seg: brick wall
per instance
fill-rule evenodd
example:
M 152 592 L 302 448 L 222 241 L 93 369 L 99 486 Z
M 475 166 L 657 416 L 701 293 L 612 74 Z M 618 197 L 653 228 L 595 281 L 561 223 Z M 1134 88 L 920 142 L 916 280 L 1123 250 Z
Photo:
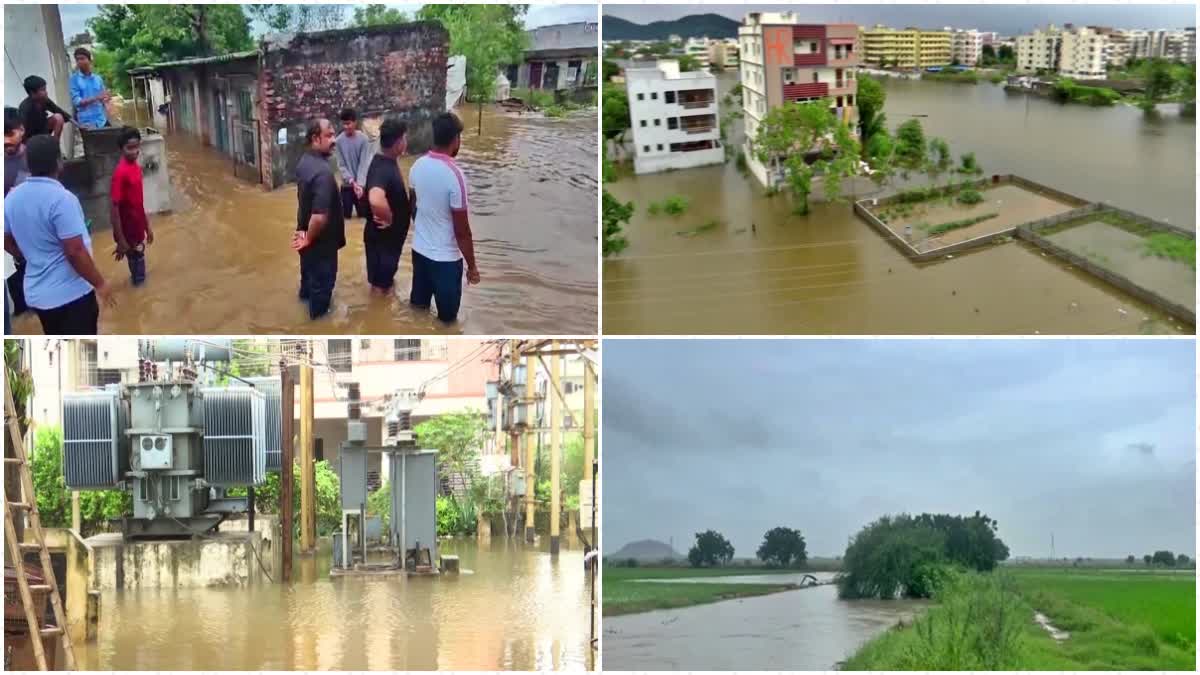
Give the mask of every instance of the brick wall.
M 260 76 L 260 135 L 264 149 L 264 164 L 269 164 L 271 188 L 292 180 L 292 170 L 304 148 L 304 133 L 308 118 L 327 117 L 337 123 L 337 113 L 344 107 L 354 107 L 362 118 L 392 116 L 408 121 L 410 152 L 424 152 L 430 143 L 430 119 L 444 111 L 448 62 L 448 33 L 439 23 L 417 22 L 400 25 L 299 34 L 286 43 L 267 45 Z M 286 144 L 279 144 L 280 129 L 286 129 Z

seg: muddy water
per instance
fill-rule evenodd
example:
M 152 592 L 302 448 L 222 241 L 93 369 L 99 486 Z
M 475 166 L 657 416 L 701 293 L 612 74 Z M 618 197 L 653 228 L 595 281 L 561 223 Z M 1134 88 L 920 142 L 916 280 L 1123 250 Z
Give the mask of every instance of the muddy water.
M 924 604 L 917 601 L 838 601 L 835 585 L 822 586 L 680 609 L 604 618 L 603 665 L 606 670 L 829 670 L 851 655 L 859 646 L 902 620 L 909 620 Z M 763 583 L 763 577 L 707 577 L 706 582 Z M 799 582 L 800 578 L 770 576 L 770 580 Z M 827 580 L 833 575 L 818 573 L 817 578 Z
M 473 232 L 483 283 L 465 289 L 459 324 L 445 329 L 429 314 L 411 309 L 406 302 L 411 284 L 411 257 L 407 244 L 393 295 L 382 298 L 368 294 L 362 239 L 363 219 L 347 221 L 347 245 L 341 252 L 332 314 L 315 322 L 308 320 L 305 306 L 297 300 L 298 256 L 287 247 L 296 219 L 296 187 L 288 185 L 269 193 L 233 175 L 232 161 L 188 135 L 167 137 L 175 212 L 151 218 L 157 241 L 148 250 L 148 281 L 142 288 L 132 288 L 125 263 L 113 261 L 111 231 L 93 233 L 102 273 L 115 285 L 119 308 L 101 312 L 100 332 L 124 334 L 166 333 L 265 334 L 308 332 L 355 334 L 385 334 L 442 332 L 480 334 L 595 333 L 597 320 L 596 217 L 596 117 L 593 111 L 558 120 L 485 111 L 482 136 L 476 133 L 474 109 L 462 111 L 467 125 L 459 161 L 470 184 Z M 39 322 L 31 314 L 16 321 L 17 332 L 39 332 Z M 406 175 L 413 157 L 401 162 Z
M 296 561 L 296 582 L 289 588 L 267 582 L 247 588 L 172 589 L 127 591 L 102 596 L 98 640 L 78 649 L 81 665 L 88 670 L 579 670 L 592 667 L 589 628 L 589 590 L 580 550 L 563 550 L 555 563 L 546 551 L 530 550 L 494 538 L 490 544 L 446 542 L 440 552 L 459 555 L 464 574 L 437 578 L 328 578 L 328 548 L 318 557 Z
M 767 197 L 752 178 L 743 177 L 732 163 L 622 179 L 607 187 L 615 196 L 638 205 L 627 231 L 630 247 L 604 261 L 604 325 L 606 333 L 985 334 L 1124 334 L 1194 332 L 1138 301 L 1017 241 L 948 259 L 916 266 L 854 215 L 847 203 L 815 203 L 808 216 L 795 216 L 787 196 Z M 1170 112 L 1148 118 L 1138 108 L 1063 106 L 1044 99 L 1007 94 L 997 86 L 887 80 L 887 117 L 892 127 L 918 114 L 928 135 L 947 139 L 955 156 L 972 150 L 987 173 L 1016 173 L 1087 199 L 1099 199 L 1188 228 L 1194 228 L 1195 124 Z M 685 195 L 692 204 L 682 216 L 648 215 L 646 205 L 672 195 Z M 860 198 L 880 193 L 872 183 L 859 179 L 843 185 L 843 195 Z M 677 234 L 716 219 L 717 228 L 691 237 Z M 723 91 L 737 83 L 728 73 L 720 78 Z M 740 125 L 735 123 L 730 141 L 740 146 Z

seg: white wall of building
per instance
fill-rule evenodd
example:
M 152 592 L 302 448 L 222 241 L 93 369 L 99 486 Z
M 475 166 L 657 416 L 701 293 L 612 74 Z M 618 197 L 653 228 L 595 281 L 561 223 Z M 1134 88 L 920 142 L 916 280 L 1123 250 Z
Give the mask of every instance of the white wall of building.
M 1061 38 L 1061 32 L 1051 25 L 1047 30 L 1037 29 L 1032 34 L 1017 36 L 1016 44 L 1017 69 L 1026 72 L 1035 72 L 1039 70 L 1057 70 L 1059 65 L 1059 50 Z
M 1106 78 L 1106 36 L 1088 28 L 1079 28 L 1063 32 L 1058 73 L 1064 77 L 1078 80 L 1101 79 Z
M 983 39 L 983 34 L 976 30 L 953 30 L 951 32 L 951 59 L 962 65 L 975 66 L 982 55 Z
M 4 4 L 4 43 L 5 47 L 4 84 L 5 106 L 17 107 L 27 95 L 23 86 L 24 79 L 32 74 L 41 77 L 47 82 L 47 90 L 52 100 L 65 110 L 72 111 L 69 90 L 69 78 L 72 65 L 67 55 L 58 6 L 51 4 Z M 73 156 L 74 134 L 73 125 L 68 125 L 62 136 L 62 148 L 67 157 Z
M 673 169 L 689 168 L 724 162 L 724 152 L 719 140 L 719 118 L 716 77 L 704 71 L 680 72 L 676 61 L 661 61 L 653 68 L 632 68 L 626 70 L 626 81 L 634 148 L 634 167 L 636 173 L 641 174 Z M 684 108 L 677 99 L 673 103 L 668 100 L 681 90 L 709 90 L 712 102 L 706 107 Z M 682 129 L 682 117 L 712 115 L 712 130 L 696 133 L 690 133 Z M 713 141 L 714 148 L 683 152 L 670 150 L 671 144 L 706 141 Z M 679 126 L 672 130 L 669 123 L 671 119 L 679 120 Z

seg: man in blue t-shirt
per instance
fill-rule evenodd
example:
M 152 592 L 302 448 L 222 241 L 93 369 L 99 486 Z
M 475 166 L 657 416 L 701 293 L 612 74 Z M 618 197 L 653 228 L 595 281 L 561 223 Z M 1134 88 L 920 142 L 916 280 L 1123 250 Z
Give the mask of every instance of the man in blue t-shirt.
M 73 52 L 78 69 L 69 77 L 70 96 L 76 112 L 76 123 L 81 127 L 87 129 L 97 129 L 109 126 L 105 105 L 112 97 L 105 87 L 102 77 L 92 71 L 92 56 L 90 51 L 80 46 Z
M 109 307 L 116 306 L 110 287 L 98 270 L 91 254 L 91 242 L 79 200 L 56 180 L 62 167 L 58 139 L 44 135 L 32 139 L 27 143 L 26 154 L 30 176 L 4 198 L 5 234 L 5 251 L 26 260 L 24 287 L 27 304 L 37 312 L 45 335 L 96 335 L 99 309 L 97 296 Z

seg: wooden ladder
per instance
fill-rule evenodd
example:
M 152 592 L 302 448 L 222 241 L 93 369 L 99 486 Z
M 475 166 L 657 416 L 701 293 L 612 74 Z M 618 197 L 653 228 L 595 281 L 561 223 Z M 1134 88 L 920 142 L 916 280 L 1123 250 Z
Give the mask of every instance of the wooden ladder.
M 27 456 L 17 417 L 10 383 L 6 382 L 5 415 L 7 438 L 15 457 L 3 457 L 4 470 L 16 469 L 19 473 L 24 495 L 28 502 L 9 501 L 20 496 L 4 494 L 5 539 L 15 568 L 15 575 L 37 666 L 42 671 L 48 670 L 42 637 L 59 636 L 63 648 L 67 670 L 77 670 L 72 643 L 66 628 L 65 613 L 40 520 Z M 41 627 L 32 597 L 33 590 L 49 593 L 56 625 L 52 627 Z M 38 551 L 44 580 L 40 585 L 30 586 L 24 571 L 24 554 L 30 551 Z M 32 543 L 17 542 L 14 512 L 28 512 L 29 526 L 26 536 L 32 531 Z

